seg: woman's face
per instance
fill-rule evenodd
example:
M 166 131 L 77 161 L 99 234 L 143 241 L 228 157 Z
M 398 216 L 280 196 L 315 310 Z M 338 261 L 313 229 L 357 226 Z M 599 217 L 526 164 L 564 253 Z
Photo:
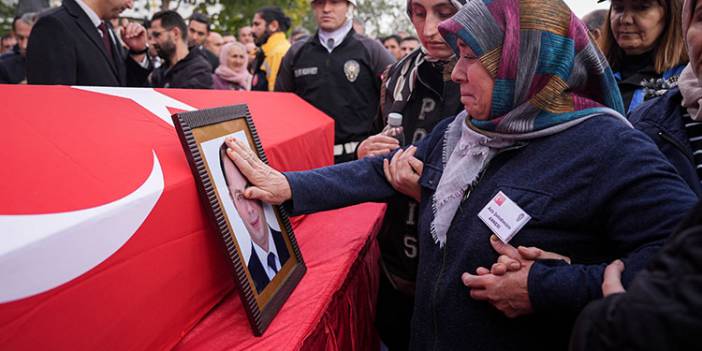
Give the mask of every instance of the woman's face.
M 450 47 L 445 43 L 438 30 L 439 23 L 449 18 L 457 12 L 454 6 L 447 0 L 411 0 L 410 5 L 411 20 L 421 43 L 428 52 L 430 56 L 437 58 L 444 59 L 451 57 L 453 53 Z
M 458 39 L 459 57 L 451 76 L 452 80 L 460 85 L 460 99 L 466 110 L 472 118 L 480 120 L 486 120 L 490 117 L 494 80 L 475 54 L 463 41 Z
M 613 35 L 617 43 L 624 51 L 627 55 L 636 55 L 645 53 L 653 49 L 657 42 L 665 27 L 666 16 L 664 8 L 659 4 L 657 0 L 612 0 L 610 15 L 610 23 Z
M 689 28 L 686 34 L 686 39 L 690 61 L 690 63 L 699 80 L 702 80 L 702 12 L 702 1 L 697 1 L 693 10 Z
M 244 66 L 246 61 L 245 60 L 245 55 L 248 55 L 240 47 L 234 47 L 230 49 L 228 56 L 228 60 L 227 64 L 229 68 L 234 69 L 238 69 Z

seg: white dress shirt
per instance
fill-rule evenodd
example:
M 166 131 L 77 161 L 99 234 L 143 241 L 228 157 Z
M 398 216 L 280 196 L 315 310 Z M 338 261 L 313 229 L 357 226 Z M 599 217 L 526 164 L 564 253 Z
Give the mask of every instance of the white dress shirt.
M 323 31 L 322 29 L 319 29 L 319 39 L 321 43 L 327 50 L 330 53 L 338 46 L 342 43 L 347 34 L 349 33 L 352 28 L 352 20 L 348 19 L 341 27 L 334 31 L 330 32 Z M 329 39 L 333 39 L 333 46 L 329 47 L 327 43 Z
M 262 265 L 269 279 L 272 280 L 276 273 L 268 264 L 268 257 L 269 253 L 273 253 L 275 256 L 275 260 L 276 270 L 280 271 L 281 267 L 280 260 L 270 227 L 266 226 L 268 230 L 268 246 L 269 250 L 267 251 L 262 248 L 254 242 L 252 241 L 254 251 Z

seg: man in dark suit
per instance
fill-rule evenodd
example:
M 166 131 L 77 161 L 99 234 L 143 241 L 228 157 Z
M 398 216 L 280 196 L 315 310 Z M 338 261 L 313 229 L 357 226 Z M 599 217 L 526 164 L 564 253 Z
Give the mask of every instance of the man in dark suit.
M 147 35 L 143 26 L 131 22 L 122 33 L 123 42 L 130 48 L 128 52 L 119 44 L 109 22 L 110 19 L 115 18 L 124 10 L 133 6 L 133 0 L 63 0 L 62 6 L 51 10 L 40 18 L 32 29 L 27 51 L 27 79 L 29 84 L 51 84 L 105 86 L 144 86 L 150 66 L 145 54 L 147 49 Z
M 262 258 L 260 254 L 261 250 L 260 251 L 252 241 L 251 250 L 251 255 L 247 263 L 247 265 L 257 291 L 260 294 L 263 290 L 290 256 L 281 233 L 267 226 L 272 236 L 276 250 L 279 254 L 279 256 L 271 256 L 270 252 L 265 259 L 266 264 L 265 265 L 261 263 Z M 273 266 L 277 266 L 279 268 L 272 269 Z
M 246 179 L 226 154 L 226 145 L 223 144 L 220 150 L 220 164 L 228 190 L 236 210 L 251 238 L 251 254 L 247 262 L 248 269 L 258 293 L 262 292 L 268 284 L 291 257 L 281 232 L 270 227 L 266 220 L 261 201 L 247 199 L 244 194 L 247 184 Z

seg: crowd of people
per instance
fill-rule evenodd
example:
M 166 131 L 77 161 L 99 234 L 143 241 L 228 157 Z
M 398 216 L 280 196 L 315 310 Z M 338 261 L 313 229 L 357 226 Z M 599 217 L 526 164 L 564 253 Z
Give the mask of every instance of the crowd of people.
M 2 39 L 0 83 L 124 86 L 293 92 L 335 120 L 334 166 L 302 172 L 281 173 L 260 162 L 243 143 L 228 139 L 226 153 L 249 181 L 244 197 L 285 206 L 291 214 L 304 214 L 369 201 L 389 203 L 378 238 L 381 251 L 376 327 L 387 349 L 562 350 L 695 349 L 691 335 L 702 329 L 700 290 L 702 231 L 697 199 L 702 193 L 702 4 L 695 0 L 611 0 L 610 9 L 595 11 L 579 19 L 562 0 L 407 0 L 405 6 L 417 36 L 402 32 L 378 39 L 368 37 L 355 14 L 357 0 L 310 0 L 316 31 L 297 28 L 279 7 L 263 7 L 235 34 L 213 32 L 208 16 L 195 13 L 187 21 L 174 11 L 161 11 L 143 24 L 116 19 L 132 0 L 64 0 L 61 7 L 39 14 L 26 14 L 13 21 L 13 35 Z M 525 224 L 504 223 L 512 237 L 497 237 L 482 214 L 492 204 L 515 203 Z M 401 119 L 401 128 L 385 128 L 391 115 Z
M 153 28 L 153 20 L 166 18 L 167 31 L 186 23 L 186 31 L 179 30 L 179 35 L 184 37 L 188 52 L 195 51 L 205 58 L 211 68 L 211 84 L 200 72 L 191 74 L 192 81 L 181 76 L 174 80 L 162 81 L 141 78 L 144 72 L 133 71 L 138 75 L 127 81 L 120 81 L 120 85 L 140 87 L 171 87 L 201 89 L 217 89 L 274 91 L 277 69 L 285 53 L 295 42 L 308 40 L 312 35 L 306 28 L 300 26 L 290 29 L 290 20 L 279 7 L 261 7 L 251 20 L 251 25 L 238 28 L 234 33 L 213 31 L 210 16 L 195 12 L 186 20 L 176 18 L 177 13 L 158 13 L 140 25 L 144 28 L 145 38 L 141 31 L 129 34 L 141 36 L 148 48 L 145 56 L 137 55 L 124 36 L 129 26 L 135 31 L 137 23 L 127 18 L 118 17 L 123 10 L 133 5 L 133 0 L 125 0 L 113 5 L 104 5 L 99 1 L 68 1 L 59 8 L 35 13 L 26 13 L 14 19 L 10 31 L 2 36 L 0 50 L 0 84 L 54 84 L 109 85 L 104 80 L 109 78 L 80 79 L 76 77 L 48 78 L 49 70 L 55 71 L 54 66 L 49 66 L 37 74 L 29 73 L 37 79 L 27 80 L 27 49 L 29 35 L 35 22 L 45 15 L 58 19 L 61 12 L 82 19 L 82 25 L 72 26 L 67 23 L 61 28 L 67 40 L 80 34 L 71 31 L 87 25 L 86 18 L 78 15 L 82 12 L 91 20 L 96 28 L 97 37 L 88 32 L 88 38 L 79 38 L 78 44 L 85 40 L 107 40 L 103 44 L 107 54 L 117 56 L 102 58 L 108 61 L 130 57 L 150 73 L 166 63 L 165 67 L 173 66 L 188 55 L 171 55 L 169 46 L 177 46 L 178 41 L 174 31 L 166 42 L 167 50 L 159 49 L 159 35 L 161 31 Z M 217 69 L 221 72 L 239 71 L 239 63 L 220 61 L 222 48 L 229 43 L 238 43 L 243 46 L 247 56 L 246 70 L 254 77 L 259 77 L 244 85 L 239 79 L 223 84 L 231 75 L 214 74 Z M 418 39 L 401 30 L 396 34 L 378 39 L 397 61 L 419 46 Z M 352 19 L 353 29 L 360 34 L 366 34 L 364 25 L 359 19 Z M 39 51 L 41 58 L 31 58 L 33 62 L 48 62 L 53 64 L 56 60 L 46 57 L 46 51 Z M 39 30 L 44 33 L 58 28 L 43 22 Z M 35 46 L 44 45 L 42 35 L 36 34 Z M 132 63 L 126 63 L 126 67 L 120 67 L 121 63 L 116 63 L 115 69 L 126 69 Z M 105 23 L 105 35 L 99 27 L 101 21 Z M 74 55 L 83 56 L 79 45 L 73 49 L 80 49 Z M 179 66 L 191 66 L 182 62 Z M 144 48 L 138 42 L 139 50 Z M 58 61 L 63 65 L 67 61 Z M 386 44 L 389 40 L 393 45 Z

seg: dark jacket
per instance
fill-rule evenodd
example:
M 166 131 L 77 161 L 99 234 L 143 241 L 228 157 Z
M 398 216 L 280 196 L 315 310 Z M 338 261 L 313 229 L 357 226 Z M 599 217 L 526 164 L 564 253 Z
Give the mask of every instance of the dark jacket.
M 375 116 L 377 115 L 380 93 L 381 72 L 394 60 L 378 42 L 370 38 L 357 34 L 352 28 L 341 44 L 330 53 L 319 41 L 319 34 L 317 33 L 305 41 L 295 43 L 284 56 L 276 80 L 275 91 L 293 92 L 335 120 L 335 144 L 341 144 L 353 141 L 361 141 L 370 135 Z
M 459 98 L 459 86 L 449 79 L 452 63 L 433 63 L 426 61 L 420 50 L 416 50 L 388 68 L 381 105 L 381 112 L 377 118 L 373 134 L 379 133 L 384 127 L 389 113 L 399 113 L 403 115 L 403 123 L 404 139 L 408 145 L 417 143 L 433 130 L 435 125 L 445 118 L 454 116 L 464 109 Z M 394 280 L 400 279 L 412 282 L 415 280 L 418 257 L 417 224 L 417 202 L 405 195 L 399 195 L 390 200 L 378 238 L 385 269 L 392 274 Z M 408 284 L 410 289 L 401 289 L 407 294 L 414 294 L 412 286 Z M 408 82 L 414 76 L 418 78 L 412 83 Z M 395 282 L 398 287 L 404 285 L 399 282 Z
M 252 278 L 257 291 L 259 294 L 263 291 L 270 281 L 259 258 L 256 254 L 252 241 L 251 254 L 247 263 L 247 267 Z M 282 235 L 280 232 L 270 228 L 278 256 L 281 268 L 282 268 L 290 257 L 290 255 Z
M 4 55 L 0 56 L 0 84 L 17 84 L 26 81 L 26 72 L 25 68 L 26 64 L 26 60 L 19 52 L 18 46 L 15 46 L 12 52 Z
M 189 49 L 192 50 L 197 50 L 206 60 L 210 65 L 212 68 L 212 73 L 219 66 L 220 62 L 219 63 L 219 58 L 213 53 L 207 49 L 203 46 L 199 45 L 201 46 L 195 46 Z
M 627 112 L 632 112 L 644 102 L 655 96 L 647 92 L 648 88 L 652 88 L 656 91 L 667 90 L 676 83 L 685 65 L 683 64 L 669 68 L 661 74 L 655 71 L 655 50 L 641 55 L 625 56 L 615 70 L 615 77 Z M 667 82 L 663 87 L 663 81 Z M 652 80 L 657 82 L 652 84 Z
M 64 0 L 61 6 L 49 11 L 39 19 L 33 27 L 28 43 L 27 60 L 27 78 L 29 84 L 52 84 L 98 86 L 144 86 L 149 70 L 142 67 L 128 56 L 126 50 L 113 42 L 113 57 L 109 56 L 104 46 L 100 35 L 88 16 L 74 0 Z
M 557 134 L 541 138 L 504 150 L 493 158 L 467 200 L 463 201 L 448 231 L 447 241 L 443 249 L 433 242 L 429 227 L 433 219 L 432 199 L 444 169 L 444 133 L 451 120 L 443 120 L 418 146 L 417 156 L 424 162 L 423 173 L 419 181 L 423 191 L 419 211 L 419 266 L 412 329 L 411 347 L 416 350 L 564 350 L 567 346 L 572 324 L 577 314 L 588 302 L 600 298 L 603 271 L 606 264 L 617 258 L 623 258 L 628 267 L 623 278 L 627 286 L 635 273 L 644 267 L 686 212 L 694 205 L 696 198 L 648 137 L 611 117 L 597 116 Z M 488 303 L 471 299 L 460 277 L 463 272 L 474 272 L 478 266 L 489 267 L 498 259 L 489 242 L 491 231 L 476 215 L 500 190 L 533 217 L 510 242 L 514 245 L 535 246 L 572 257 L 573 264 L 569 265 L 561 261 L 542 260 L 532 264 L 528 279 L 529 297 L 535 313 L 529 316 L 510 320 Z M 383 175 L 382 158 L 367 158 L 358 161 L 306 172 L 285 173 L 291 187 L 293 199 L 284 205 L 296 215 L 368 201 L 385 201 L 396 194 Z
M 636 128 L 642 131 L 652 139 L 661 151 L 668 159 L 691 188 L 698 196 L 702 196 L 702 186 L 694 163 L 693 152 L 685 128 L 682 116 L 683 111 L 681 106 L 682 96 L 677 86 L 660 97 L 646 102 L 627 116 Z
M 646 269 L 638 274 L 625 293 L 611 295 L 606 298 L 589 304 L 579 317 L 573 332 L 571 343 L 571 351 L 628 350 L 689 350 L 700 349 L 698 336 L 702 328 L 702 202 L 692 212 Z
M 189 51 L 188 55 L 171 67 L 165 64 L 153 71 L 149 78 L 150 85 L 157 88 L 179 88 L 202 89 L 211 89 L 213 84 L 210 64 L 206 61 L 200 51 Z
M 630 105 L 637 90 L 642 89 L 642 81 L 652 79 L 660 78 L 661 75 L 656 72 L 654 66 L 655 50 L 641 55 L 625 56 L 622 59 L 618 67 L 613 68 L 618 85 L 626 111 L 630 111 Z

